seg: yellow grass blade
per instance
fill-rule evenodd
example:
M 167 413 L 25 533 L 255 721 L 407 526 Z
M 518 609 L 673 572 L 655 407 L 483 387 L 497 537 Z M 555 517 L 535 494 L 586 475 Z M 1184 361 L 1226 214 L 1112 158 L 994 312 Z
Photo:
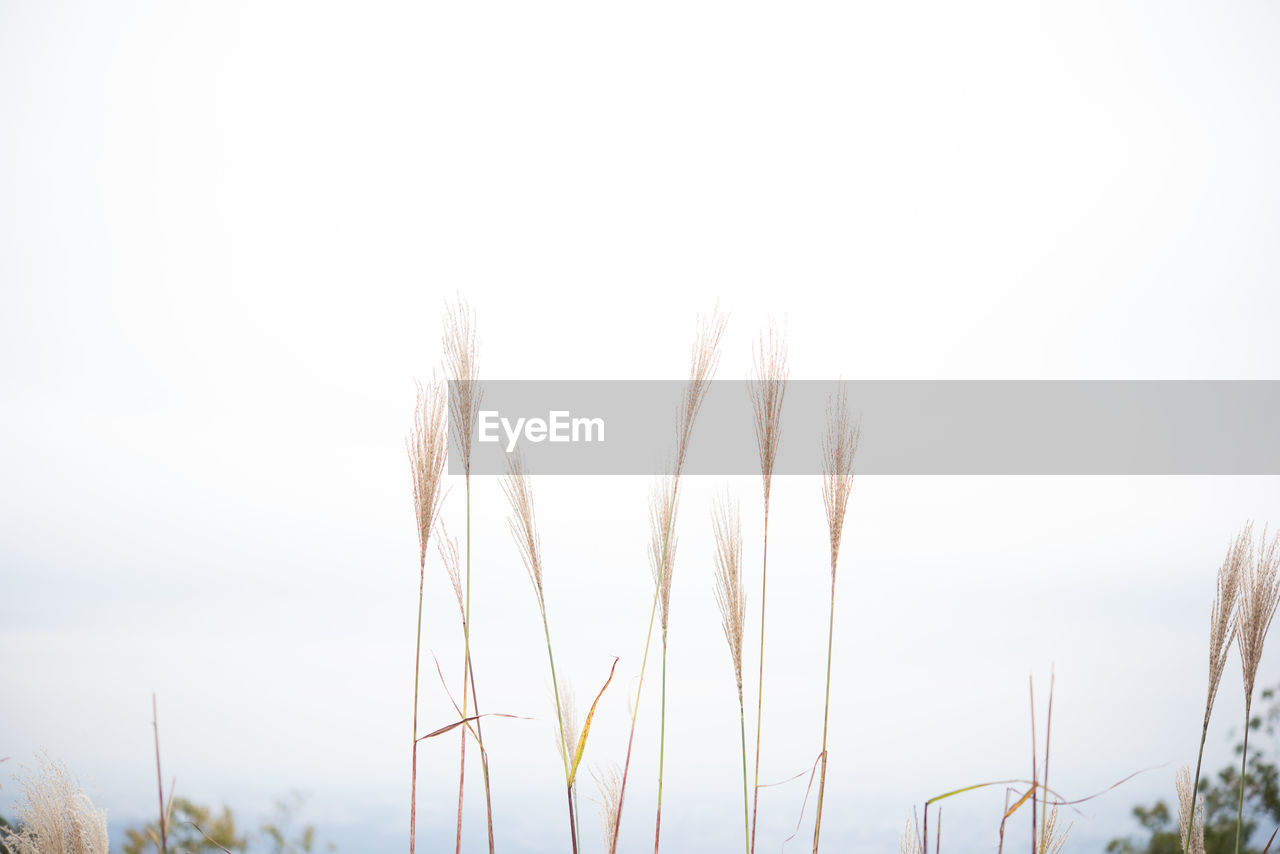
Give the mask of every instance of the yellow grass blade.
M 572 788 L 576 775 L 576 771 L 580 763 L 585 750 L 586 742 L 597 705 L 611 681 L 619 659 L 615 656 L 608 678 L 594 700 L 586 717 L 577 743 L 573 760 L 569 775 L 568 786 Z

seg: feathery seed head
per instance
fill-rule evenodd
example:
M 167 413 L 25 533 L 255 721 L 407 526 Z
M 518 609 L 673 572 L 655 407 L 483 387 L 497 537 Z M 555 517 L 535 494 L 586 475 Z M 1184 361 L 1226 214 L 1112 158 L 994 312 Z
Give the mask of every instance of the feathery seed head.
M 521 557 L 532 583 L 540 610 L 545 613 L 540 539 L 537 532 L 531 484 L 521 457 L 517 454 L 512 456 L 508 463 L 508 470 L 502 486 L 511 507 L 511 514 L 508 518 L 509 529 L 519 549 Z
M 1071 828 L 1070 824 L 1063 828 L 1058 827 L 1058 806 L 1054 804 L 1047 814 L 1045 819 L 1043 835 L 1039 839 L 1039 854 L 1060 854 L 1066 842 Z
M 433 379 L 427 384 L 418 383 L 413 429 L 406 439 L 406 447 L 409 457 L 420 553 L 420 566 L 424 566 L 429 538 L 439 514 L 443 497 L 443 473 L 447 457 L 447 436 L 444 424 L 444 394 L 441 385 Z
M 574 692 L 566 681 L 562 681 L 559 692 L 560 714 L 560 720 L 561 726 L 556 736 L 560 753 L 567 763 L 572 763 L 578 740 L 580 736 L 580 724 L 577 714 Z M 563 741 L 559 741 L 561 730 L 563 734 Z
M 677 507 L 677 482 L 673 476 L 658 478 L 651 491 L 650 504 L 650 524 L 651 532 L 649 548 L 650 565 L 655 584 L 658 588 L 660 619 L 664 635 L 667 631 L 672 578 L 677 540 L 674 529 L 674 523 Z
M 748 388 L 755 417 L 755 429 L 761 468 L 765 504 L 767 509 L 771 492 L 771 483 L 780 435 L 780 420 L 788 375 L 786 342 L 770 321 L 767 333 L 763 333 L 753 348 L 754 378 Z
M 1240 592 L 1237 639 L 1242 662 L 1246 699 L 1251 699 L 1266 636 L 1280 600 L 1280 536 L 1275 536 L 1268 542 L 1265 527 L 1257 546 L 1250 544 L 1249 557 Z
M 1183 854 L 1205 854 L 1204 831 L 1204 815 L 1203 804 L 1194 791 L 1191 770 L 1184 765 L 1177 773 L 1175 782 L 1178 799 L 1178 816 L 1180 831 L 1179 836 L 1180 842 L 1188 837 L 1188 823 L 1191 822 L 1190 848 Z
M 722 619 L 722 625 L 731 655 L 740 701 L 743 693 L 743 671 L 742 662 L 744 627 L 746 616 L 746 595 L 741 573 L 742 534 L 738 507 L 726 496 L 720 496 L 713 509 L 713 522 L 716 547 L 715 563 L 716 575 L 715 595 Z
M 622 774 L 616 763 L 610 762 L 603 767 L 593 768 L 591 772 L 600 794 L 599 810 L 606 851 L 615 851 L 615 834 L 618 823 L 618 815 L 621 807 L 622 789 Z
M 109 847 L 106 812 L 96 807 L 88 795 L 81 790 L 62 764 L 52 760 L 46 755 L 39 755 L 39 773 L 19 778 L 22 798 L 15 807 L 18 830 L 0 829 L 0 842 L 15 854 L 109 854 Z
M 823 497 L 829 528 L 832 578 L 834 582 L 845 515 L 853 484 L 854 460 L 860 436 L 860 426 L 853 423 L 848 409 L 847 392 L 842 383 L 839 390 L 829 403 L 827 415 L 828 423 L 823 442 Z
M 689 380 L 678 409 L 678 429 L 673 474 L 678 478 L 683 469 L 695 419 L 702 405 L 719 362 L 719 344 L 728 319 L 716 309 L 710 317 L 701 317 L 699 321 L 699 334 L 692 350 Z
M 920 829 L 917 821 L 914 817 L 908 821 L 900 835 L 900 854 L 921 854 L 922 850 Z
M 456 441 L 462 457 L 464 472 L 469 478 L 473 435 L 481 401 L 481 393 L 478 383 L 477 337 L 475 330 L 475 314 L 464 300 L 460 299 L 448 307 L 444 330 L 445 369 L 449 375 L 450 416 Z
M 449 535 L 442 518 L 438 523 L 439 532 L 437 543 L 438 551 L 451 583 L 465 625 L 466 619 L 466 613 L 461 572 L 460 550 L 457 538 Z
M 1247 575 L 1252 538 L 1252 524 L 1247 524 L 1228 549 L 1217 575 L 1216 595 L 1211 612 L 1209 656 L 1209 682 L 1204 725 L 1207 726 L 1221 678 L 1232 643 L 1239 626 L 1238 602 L 1242 579 Z

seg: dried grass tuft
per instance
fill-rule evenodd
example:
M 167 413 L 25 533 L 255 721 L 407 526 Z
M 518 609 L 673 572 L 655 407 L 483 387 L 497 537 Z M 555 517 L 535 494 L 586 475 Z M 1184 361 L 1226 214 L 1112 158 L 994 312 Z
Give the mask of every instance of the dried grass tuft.
M 780 421 L 788 374 L 786 342 L 771 320 L 767 330 L 753 347 L 754 377 L 748 388 L 755 417 L 755 427 L 762 477 L 765 506 L 769 504 L 772 479 L 780 436 Z
M 1189 835 L 1189 848 L 1185 849 L 1185 854 L 1205 854 L 1204 831 L 1204 813 L 1203 804 L 1196 795 L 1191 772 L 1188 767 L 1184 766 L 1177 773 L 1175 781 L 1178 799 L 1178 816 L 1181 839 L 1187 840 Z M 1189 834 L 1188 822 L 1192 823 Z
M 617 830 L 619 826 L 623 787 L 622 774 L 616 763 L 610 762 L 603 766 L 594 768 L 591 773 L 600 795 L 599 811 L 605 850 L 611 852 L 616 850 Z
M 1242 578 L 1247 574 L 1252 538 L 1252 526 L 1248 523 L 1229 548 L 1218 571 L 1216 595 L 1211 611 L 1209 657 L 1209 684 L 1205 715 L 1206 727 L 1209 719 L 1230 649 L 1238 630 L 1238 617 L 1237 608 Z
M 1039 840 L 1038 854 L 1059 854 L 1065 845 L 1072 825 L 1069 824 L 1065 827 L 1058 827 L 1058 807 L 1055 803 L 1048 811 L 1042 829 L 1042 834 Z
M 677 480 L 683 470 L 695 420 L 704 401 L 719 362 L 719 343 L 725 329 L 727 317 L 715 309 L 709 317 L 700 317 L 698 335 L 692 350 L 689 380 L 678 408 L 676 450 L 673 473 Z
M 560 754 L 567 764 L 572 762 L 580 736 L 581 724 L 578 717 L 574 692 L 569 684 L 566 682 L 558 687 L 559 695 L 559 707 L 560 725 L 557 737 L 561 740 L 558 746 Z
M 1242 664 L 1246 697 L 1252 697 L 1258 668 L 1261 660 L 1265 639 L 1280 601 L 1280 536 L 1275 536 L 1268 542 L 1265 528 L 1256 547 L 1249 540 L 1249 555 L 1240 592 L 1237 638 Z M 1241 536 L 1246 537 L 1251 531 L 1247 526 Z
M 463 620 L 465 623 L 465 607 L 463 587 L 461 572 L 461 562 L 459 544 L 455 536 L 450 535 L 444 523 L 441 519 L 438 524 L 439 532 L 437 536 L 437 549 L 450 580 L 460 611 Z
M 430 536 L 440 512 L 443 498 L 443 476 L 447 455 L 447 434 L 445 430 L 445 398 L 441 384 L 434 379 L 426 384 L 418 382 L 413 427 L 405 442 L 409 459 L 420 554 L 420 566 L 424 565 Z
M 845 515 L 853 484 L 853 466 L 860 436 L 860 427 L 852 422 L 848 407 L 847 394 L 843 384 L 829 404 L 827 429 L 823 442 L 823 482 L 822 493 L 829 527 L 830 541 L 831 570 L 834 583 Z
M 900 854 L 921 854 L 922 850 L 921 836 L 918 822 L 914 817 L 908 821 L 900 835 Z
M 39 773 L 17 778 L 23 796 L 15 807 L 18 830 L 2 829 L 3 842 L 13 854 L 109 854 L 106 811 L 96 807 L 89 796 L 81 789 L 63 765 L 42 754 L 38 757 Z
M 652 488 L 650 500 L 650 530 L 649 558 L 651 570 L 657 590 L 660 621 L 664 637 L 667 633 L 672 579 L 677 539 L 674 530 L 674 523 L 678 502 L 676 486 L 672 477 L 659 478 Z
M 457 445 L 462 459 L 464 472 L 469 478 L 473 437 L 482 396 L 478 381 L 478 349 L 474 313 L 465 300 L 460 299 L 447 307 L 444 329 L 444 361 L 451 380 L 449 385 L 450 403 L 450 416 Z
M 732 658 L 740 703 L 743 695 L 743 642 L 746 613 L 746 595 L 741 574 L 742 534 L 738 507 L 726 496 L 720 496 L 713 510 L 713 520 L 716 549 L 715 561 L 716 575 L 715 596 L 721 613 L 722 625 Z
M 545 618 L 545 608 L 540 540 L 537 531 L 532 490 L 522 458 L 514 454 L 509 461 L 507 474 L 502 484 L 503 490 L 509 501 L 512 513 L 508 520 L 508 525 L 532 584 L 539 607 Z

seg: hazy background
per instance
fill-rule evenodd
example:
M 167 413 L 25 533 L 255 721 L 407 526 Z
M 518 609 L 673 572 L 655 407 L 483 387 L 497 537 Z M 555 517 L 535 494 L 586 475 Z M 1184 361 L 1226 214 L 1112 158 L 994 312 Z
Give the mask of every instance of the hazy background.
M 0 812 L 12 814 L 13 773 L 43 748 L 67 763 L 111 812 L 114 836 L 155 811 L 149 694 L 158 692 L 165 767 L 183 795 L 252 816 L 293 788 L 309 793 L 307 816 L 349 853 L 404 850 L 417 552 L 403 443 L 415 378 L 437 367 L 443 300 L 458 291 L 477 309 L 483 375 L 500 379 L 683 378 L 698 311 L 729 310 L 721 378 L 746 376 L 751 342 L 771 314 L 787 324 L 796 379 L 1278 379 L 1280 67 L 1280 9 L 1274 3 L 872 4 L 444 4 L 3 2 L 0 8 L 0 750 Z M 1085 852 L 1132 828 L 1131 805 L 1170 795 L 1176 764 L 1192 761 L 1203 702 L 1208 604 L 1224 546 L 1246 519 L 1277 522 L 1278 478 L 863 478 L 855 485 L 842 559 L 825 844 L 833 851 L 890 852 L 913 805 L 958 785 L 1030 773 L 1027 676 L 1043 691 L 1055 666 L 1054 788 L 1083 797 L 1143 768 L 1170 763 L 1079 809 L 1071 848 Z M 586 705 L 617 654 L 620 675 L 601 706 L 587 761 L 621 760 L 649 602 L 645 479 L 544 478 L 535 483 L 558 662 Z M 487 726 L 502 851 L 566 850 L 545 658 L 531 592 L 506 531 L 497 483 L 474 482 L 473 656 L 484 708 L 538 718 Z M 739 842 L 739 746 L 730 667 L 711 595 L 710 480 L 691 481 L 682 503 L 672 619 L 664 835 L 669 851 L 732 850 Z M 763 779 L 777 781 L 808 769 L 819 748 L 826 587 L 825 528 L 816 478 L 788 478 L 775 485 Z M 623 829 L 625 851 L 643 851 L 652 835 L 657 695 L 646 691 Z M 451 839 L 457 740 L 424 749 L 419 824 L 424 848 Z M 429 567 L 424 642 L 457 684 L 462 649 L 451 592 L 435 561 Z M 943 821 L 949 848 L 993 850 L 1001 794 L 950 801 Z M 778 848 L 798 820 L 802 782 L 761 794 L 761 851 Z M 1205 767 L 1225 764 L 1241 692 L 1234 658 L 1220 697 Z M 751 612 L 757 621 L 759 480 L 741 478 Z M 431 669 L 424 672 L 426 724 L 452 716 Z M 482 792 L 469 793 L 468 851 L 483 846 Z M 460 531 L 463 490 L 455 483 L 445 513 Z M 583 834 L 598 844 L 585 785 Z M 1280 677 L 1273 648 L 1259 682 Z

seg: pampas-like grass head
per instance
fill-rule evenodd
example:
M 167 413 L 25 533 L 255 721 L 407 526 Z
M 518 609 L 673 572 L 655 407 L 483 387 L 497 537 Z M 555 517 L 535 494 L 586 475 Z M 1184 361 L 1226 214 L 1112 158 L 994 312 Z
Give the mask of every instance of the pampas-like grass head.
M 1188 822 L 1192 822 L 1189 849 L 1183 854 L 1205 854 L 1203 805 L 1195 794 L 1190 768 L 1183 766 L 1177 774 L 1175 782 L 1178 799 L 1178 817 L 1180 830 L 1179 839 L 1188 839 Z
M 1280 601 L 1280 535 L 1273 536 L 1268 543 L 1266 528 L 1256 546 L 1250 545 L 1250 554 L 1240 593 L 1237 639 L 1241 657 L 1246 697 L 1252 697 L 1254 686 L 1266 636 Z
M 478 383 L 478 363 L 474 313 L 465 301 L 461 300 L 447 308 L 444 332 L 444 358 L 446 370 L 450 376 L 450 417 L 465 473 L 469 478 L 473 436 L 481 401 L 481 393 Z
M 603 837 L 606 851 L 615 851 L 616 831 L 618 826 L 622 799 L 622 774 L 616 763 L 610 762 L 604 766 L 592 769 L 591 773 L 596 783 L 600 796 L 599 810 Z
M 672 474 L 678 478 L 683 469 L 691 437 L 694 422 L 704 400 L 719 362 L 719 344 L 728 319 L 716 309 L 709 317 L 700 318 L 698 335 L 692 351 L 689 379 L 678 409 L 676 452 Z
M 545 618 L 545 605 L 543 591 L 543 578 L 539 536 L 537 532 L 532 491 L 522 458 L 517 454 L 508 461 L 508 470 L 502 486 L 511 507 L 511 515 L 508 519 L 509 528 L 520 552 L 521 557 L 531 581 L 539 607 Z
M 38 757 L 39 773 L 19 779 L 22 798 L 16 806 L 16 816 L 20 831 L 2 830 L 3 842 L 13 854 L 110 854 L 105 810 L 97 808 L 87 794 L 81 790 L 62 764 L 42 755 Z
M 413 429 L 405 441 L 409 459 L 420 553 L 420 566 L 424 565 L 430 535 L 438 518 L 443 498 L 443 474 L 447 457 L 447 434 L 445 428 L 445 397 L 441 384 L 433 380 L 426 384 L 418 383 Z
M 713 513 L 713 522 L 716 547 L 715 563 L 716 573 L 715 597 L 721 613 L 723 629 L 731 654 L 740 702 L 743 694 L 743 671 L 742 662 L 744 627 L 746 615 L 746 596 L 740 570 L 742 547 L 741 523 L 737 507 L 726 495 L 716 501 Z
M 1218 571 L 1216 595 L 1211 612 L 1209 656 L 1209 682 L 1205 718 L 1206 728 L 1209 719 L 1230 649 L 1239 627 L 1237 610 L 1241 581 L 1247 575 L 1252 541 L 1252 524 L 1245 527 L 1230 546 Z
M 765 505 L 767 509 L 771 493 L 771 484 L 780 436 L 780 421 L 788 374 L 786 342 L 771 322 L 767 331 L 753 347 L 754 377 L 748 388 L 755 417 L 755 429 L 761 468 Z
M 669 609 L 674 561 L 677 540 L 674 527 L 678 498 L 673 477 L 659 478 L 653 487 L 650 500 L 650 524 L 651 532 L 649 548 L 650 565 L 657 591 L 661 626 L 665 637 L 668 626 Z
M 827 429 L 823 442 L 823 497 L 829 529 L 830 541 L 831 571 L 834 582 L 845 515 L 853 483 L 853 466 L 860 435 L 860 427 L 853 423 L 849 412 L 846 389 L 842 385 L 829 404 Z
M 449 534 L 444 523 L 441 519 L 438 523 L 439 531 L 437 543 L 438 552 L 448 574 L 464 623 L 466 618 L 465 611 L 464 593 L 461 575 L 461 565 L 459 544 L 457 538 Z

